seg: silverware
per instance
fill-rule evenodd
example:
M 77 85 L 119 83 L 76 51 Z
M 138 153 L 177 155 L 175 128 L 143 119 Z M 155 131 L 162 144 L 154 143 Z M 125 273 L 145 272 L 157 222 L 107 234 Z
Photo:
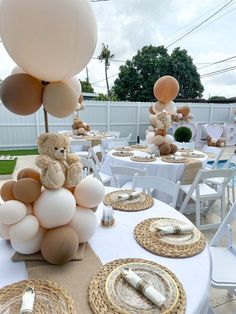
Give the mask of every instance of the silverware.
M 27 286 L 23 292 L 22 297 L 22 303 L 20 311 L 20 314 L 32 314 L 33 312 L 33 306 L 35 298 L 34 286 Z

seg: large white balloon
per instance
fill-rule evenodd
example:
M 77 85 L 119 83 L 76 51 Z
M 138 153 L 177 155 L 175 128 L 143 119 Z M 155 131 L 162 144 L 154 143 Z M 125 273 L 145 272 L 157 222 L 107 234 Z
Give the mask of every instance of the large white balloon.
M 97 35 L 96 20 L 88 0 L 22 0 L 1 0 L 0 21 L 0 29 L 2 42 L 12 59 L 27 73 L 33 76 L 46 81 L 60 81 L 73 76 L 78 73 L 87 65 L 93 54 L 96 45 Z
M 76 94 L 77 98 L 79 98 L 81 94 L 82 89 L 81 84 L 78 78 L 74 77 L 66 80 L 64 80 L 64 84 L 65 83 L 71 87 L 72 87 Z

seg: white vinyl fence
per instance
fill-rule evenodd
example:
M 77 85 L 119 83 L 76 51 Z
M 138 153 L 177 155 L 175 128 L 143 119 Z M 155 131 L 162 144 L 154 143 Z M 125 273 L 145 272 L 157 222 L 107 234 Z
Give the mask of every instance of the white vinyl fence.
M 132 140 L 134 143 L 139 135 L 141 139 L 145 139 L 145 131 L 149 125 L 149 115 L 148 108 L 152 103 L 132 102 L 112 102 L 90 101 L 85 101 L 85 110 L 80 112 L 81 119 L 90 125 L 92 129 L 104 131 L 121 131 L 121 137 L 125 137 L 132 132 Z M 27 147 L 35 147 L 37 136 L 44 131 L 44 117 L 42 107 L 37 113 L 27 116 L 22 116 L 16 115 L 10 112 L 2 105 L 0 105 L 0 149 L 8 148 Z M 233 111 L 236 107 L 236 103 L 226 104 L 192 103 L 188 104 L 194 117 L 192 127 L 196 128 L 196 139 L 200 141 L 202 137 L 203 128 L 204 124 L 211 123 L 224 124 L 225 133 L 224 135 L 229 137 L 228 145 L 236 145 L 236 123 L 233 123 L 234 119 Z M 66 118 L 60 119 L 48 115 L 49 121 L 49 132 L 55 132 L 62 130 L 69 130 L 73 121 L 72 115 Z M 176 103 L 177 107 L 183 106 L 184 102 L 180 104 Z

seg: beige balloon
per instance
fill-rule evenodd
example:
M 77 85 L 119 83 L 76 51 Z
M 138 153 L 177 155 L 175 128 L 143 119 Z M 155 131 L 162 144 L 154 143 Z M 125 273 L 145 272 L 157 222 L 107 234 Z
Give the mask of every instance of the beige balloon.
M 179 84 L 177 80 L 174 77 L 170 76 L 166 75 L 168 76 L 164 76 L 158 79 L 155 84 L 153 90 L 155 96 L 159 101 L 163 103 L 167 103 L 174 99 L 175 99 L 178 94 L 179 90 Z M 154 107 L 154 111 L 156 111 L 155 109 Z
M 60 82 L 54 82 L 56 83 L 51 83 L 46 86 L 44 90 L 43 97 L 43 104 L 46 111 L 52 115 L 59 118 L 67 117 L 75 111 L 77 104 L 78 97 L 72 87 L 68 86 L 66 83 Z

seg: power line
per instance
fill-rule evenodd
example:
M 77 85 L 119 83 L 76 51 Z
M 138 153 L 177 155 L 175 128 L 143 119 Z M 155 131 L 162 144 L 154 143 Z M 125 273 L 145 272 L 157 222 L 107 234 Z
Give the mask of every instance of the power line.
M 227 72 L 231 71 L 236 69 L 236 66 L 232 66 L 234 67 L 230 67 L 226 68 L 216 71 L 206 73 L 201 75 L 201 78 L 209 77 L 212 76 Z
M 107 79 L 104 79 L 91 83 L 91 85 L 94 85 L 101 82 L 105 81 Z M 108 77 L 108 79 L 114 77 L 118 75 L 120 73 L 117 73 L 113 75 Z
M 236 58 L 236 55 L 225 59 L 214 62 L 212 62 L 212 63 L 199 68 L 198 70 L 211 66 L 217 64 L 228 61 L 229 60 Z
M 233 1 L 235 0 L 231 0 L 228 2 L 219 9 L 214 13 L 211 15 L 206 19 L 196 26 L 187 32 L 171 43 L 165 48 L 168 48 L 177 42 L 184 38 L 188 35 L 190 34 L 204 24 L 208 21 L 213 17 L 216 15 L 226 7 Z

